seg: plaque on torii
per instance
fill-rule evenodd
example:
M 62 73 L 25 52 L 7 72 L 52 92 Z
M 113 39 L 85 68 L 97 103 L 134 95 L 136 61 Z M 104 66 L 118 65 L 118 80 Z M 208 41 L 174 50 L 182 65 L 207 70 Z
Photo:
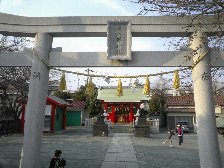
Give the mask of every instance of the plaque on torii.
M 107 54 L 107 58 L 111 60 L 131 60 L 131 38 L 132 40 L 131 33 L 131 25 L 130 21 L 122 21 L 118 20 L 120 21 L 108 21 L 107 38 L 107 43 L 108 49 Z

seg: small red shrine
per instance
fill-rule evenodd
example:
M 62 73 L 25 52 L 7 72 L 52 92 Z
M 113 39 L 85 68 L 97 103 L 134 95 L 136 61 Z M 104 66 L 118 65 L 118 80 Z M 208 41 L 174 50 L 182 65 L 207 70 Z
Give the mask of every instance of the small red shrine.
M 147 108 L 149 97 L 143 93 L 143 87 L 136 88 L 126 87 L 123 86 L 123 96 L 117 96 L 116 93 L 116 87 L 101 87 L 98 91 L 98 95 L 97 99 L 102 101 L 102 105 L 107 112 L 109 114 L 108 119 L 110 119 L 112 123 L 132 123 L 134 118 L 134 114 L 136 113 L 139 108 L 141 103 L 144 103 Z
M 47 96 L 45 112 L 44 125 L 44 130 L 42 131 L 47 132 L 54 133 L 58 131 L 66 129 L 66 110 L 67 106 L 70 106 L 70 103 L 66 102 L 63 100 L 55 96 L 51 95 Z M 22 132 L 24 131 L 25 118 L 26 104 L 23 105 L 21 120 Z

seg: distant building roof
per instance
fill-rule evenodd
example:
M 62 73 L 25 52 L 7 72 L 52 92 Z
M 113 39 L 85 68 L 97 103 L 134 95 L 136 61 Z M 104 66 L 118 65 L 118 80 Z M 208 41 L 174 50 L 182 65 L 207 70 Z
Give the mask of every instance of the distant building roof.
M 215 96 L 215 104 L 220 106 L 224 106 L 224 96 Z
M 186 112 L 187 113 L 195 113 L 195 108 L 193 107 L 188 108 L 190 107 L 177 108 L 169 107 L 164 110 L 167 112 L 180 113 L 181 112 L 182 113 Z
M 192 96 L 169 96 L 166 98 L 166 102 L 167 106 L 194 106 L 194 97 Z
M 69 110 L 74 109 L 72 110 L 76 110 L 85 109 L 86 103 L 85 101 L 74 101 L 71 103 L 71 107 L 70 105 Z
M 116 93 L 116 89 L 115 87 L 111 88 L 107 87 L 103 87 L 99 89 L 98 90 L 98 94 L 97 99 L 102 100 L 104 100 L 104 102 L 140 102 L 144 100 L 149 100 L 149 97 L 143 93 L 143 87 L 135 88 L 133 89 L 129 87 L 125 86 L 122 87 L 123 91 L 123 96 L 117 96 Z
M 194 100 L 194 96 L 187 95 L 189 96 L 168 96 L 166 100 L 167 107 L 168 106 L 195 106 Z M 222 96 L 216 96 L 214 97 L 215 101 L 215 105 L 222 106 L 224 106 L 224 97 Z

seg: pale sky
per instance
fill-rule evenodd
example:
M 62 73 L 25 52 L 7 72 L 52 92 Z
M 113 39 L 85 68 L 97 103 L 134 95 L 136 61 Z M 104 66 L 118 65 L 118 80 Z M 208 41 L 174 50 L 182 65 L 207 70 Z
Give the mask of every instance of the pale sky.
M 141 6 L 126 1 L 120 0 L 1 0 L 0 12 L 17 15 L 35 17 L 42 17 L 65 16 L 136 16 L 140 10 Z M 63 52 L 95 52 L 100 51 L 106 52 L 107 48 L 107 42 L 106 38 L 54 38 L 53 47 L 62 47 Z M 151 68 L 147 67 L 131 68 L 110 68 L 90 68 L 94 71 L 93 73 L 105 75 L 132 75 L 151 74 L 168 71 L 172 70 L 177 68 L 157 68 L 159 67 Z M 164 43 L 167 43 L 168 39 L 152 38 L 132 38 L 132 51 L 157 51 L 168 50 L 168 46 L 164 46 Z M 79 86 L 84 84 L 86 77 L 73 75 L 66 75 L 66 79 L 68 87 L 68 90 L 74 90 Z M 103 80 L 94 78 L 93 81 L 97 86 L 102 86 L 109 85 Z M 79 72 L 85 72 L 85 68 L 73 68 L 72 70 Z M 127 86 L 131 79 L 122 79 L 122 83 Z M 109 86 L 117 86 L 117 80 L 113 79 Z M 140 82 L 144 83 L 145 79 L 139 79 Z M 154 78 L 153 81 L 159 78 Z

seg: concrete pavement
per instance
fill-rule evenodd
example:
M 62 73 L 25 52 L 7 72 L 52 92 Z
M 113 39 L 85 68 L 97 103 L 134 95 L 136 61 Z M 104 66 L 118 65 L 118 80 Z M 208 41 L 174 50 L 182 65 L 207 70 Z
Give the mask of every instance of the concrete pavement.
M 177 136 L 173 136 L 173 146 L 175 147 L 170 148 L 168 143 L 163 145 L 162 143 L 167 136 L 167 132 L 165 131 L 159 134 L 152 134 L 150 138 L 138 137 L 134 137 L 133 134 L 110 134 L 109 137 L 93 137 L 92 134 L 91 129 L 86 129 L 83 127 L 75 127 L 77 128 L 72 128 L 54 135 L 50 134 L 44 134 L 42 142 L 41 153 L 41 168 L 48 168 L 50 159 L 53 155 L 55 150 L 58 149 L 62 150 L 62 156 L 67 162 L 66 168 L 95 168 L 126 167 L 146 168 L 150 167 L 155 168 L 181 168 L 185 167 L 198 168 L 200 167 L 198 152 L 197 138 L 197 134 L 191 133 L 186 133 L 184 136 L 184 141 L 183 145 L 179 146 Z M 0 137 L 0 168 L 18 168 L 23 139 L 22 135 L 15 135 L 8 137 Z M 219 136 L 219 142 L 223 166 L 224 168 L 224 137 Z

